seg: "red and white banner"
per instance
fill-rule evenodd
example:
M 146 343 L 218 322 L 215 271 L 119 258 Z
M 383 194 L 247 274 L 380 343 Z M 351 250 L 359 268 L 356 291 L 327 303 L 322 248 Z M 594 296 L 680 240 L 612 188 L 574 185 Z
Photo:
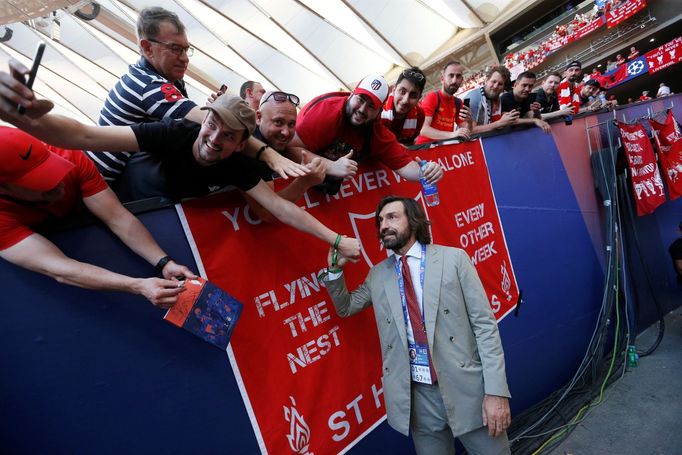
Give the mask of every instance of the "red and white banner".
M 325 289 L 317 279 L 317 275 L 325 266 L 329 245 L 279 223 L 267 224 L 258 220 L 237 191 L 232 191 L 186 202 L 178 208 L 202 274 L 243 303 L 244 308 L 228 348 L 228 355 L 261 450 L 277 454 L 297 453 L 334 454 L 349 448 L 385 418 L 381 377 L 381 356 L 373 311 L 369 309 L 349 318 L 339 318 Z M 474 261 L 498 321 L 516 306 L 519 293 L 497 209 L 481 144 L 477 141 L 419 151 L 419 158 L 438 161 L 445 167 L 445 175 L 439 186 L 441 202 L 437 207 L 424 207 L 431 222 L 434 243 L 463 247 Z M 364 280 L 370 267 L 388 257 L 377 240 L 374 213 L 378 201 L 385 195 L 396 194 L 422 200 L 419 183 L 402 181 L 396 174 L 377 164 L 362 167 L 355 177 L 345 182 L 336 196 L 326 196 L 313 190 L 305 194 L 302 207 L 336 232 L 359 238 L 363 248 L 361 262 L 346 266 L 345 277 L 352 290 Z
M 569 41 L 575 41 L 581 39 L 587 35 L 593 32 L 603 26 L 605 22 L 603 17 L 599 16 L 601 17 L 596 18 L 589 23 L 578 29 L 570 36 Z
M 656 142 L 658 149 L 658 153 L 664 175 L 665 175 L 670 199 L 675 199 L 682 194 L 682 136 L 680 133 L 679 127 L 670 109 L 663 124 L 651 119 L 649 121 L 655 133 Z
M 630 125 L 618 122 L 630 171 L 637 209 L 637 214 L 640 216 L 652 213 L 658 206 L 665 202 L 665 194 L 663 185 L 652 146 L 645 129 L 640 123 Z
M 678 63 L 682 60 L 682 37 L 677 37 L 671 41 L 645 54 L 650 72 L 652 74 Z
M 606 20 L 608 28 L 614 27 L 631 17 L 638 12 L 646 7 L 646 0 L 628 0 L 617 8 L 606 13 Z

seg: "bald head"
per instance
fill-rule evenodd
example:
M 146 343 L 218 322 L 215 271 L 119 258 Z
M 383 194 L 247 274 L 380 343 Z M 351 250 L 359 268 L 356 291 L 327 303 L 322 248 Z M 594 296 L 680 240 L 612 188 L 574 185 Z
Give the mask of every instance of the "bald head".
M 271 97 L 262 103 L 257 113 L 257 124 L 267 144 L 274 149 L 282 153 L 288 144 L 293 138 L 295 132 L 297 113 L 296 107 L 290 100 L 278 101 Z M 261 99 L 266 100 L 268 93 Z

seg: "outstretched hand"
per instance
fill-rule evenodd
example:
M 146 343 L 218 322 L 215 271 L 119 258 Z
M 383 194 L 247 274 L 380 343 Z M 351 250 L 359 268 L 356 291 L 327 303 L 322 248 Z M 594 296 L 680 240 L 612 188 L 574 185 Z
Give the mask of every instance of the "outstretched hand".
M 24 85 L 25 76 L 30 70 L 15 59 L 9 59 L 9 73 L 0 72 L 0 119 L 16 125 L 26 121 L 26 118 L 38 118 L 44 115 L 52 109 L 54 105 L 50 100 L 37 100 L 32 90 Z M 19 104 L 25 108 L 25 115 L 19 114 L 17 107 Z
M 156 278 L 141 279 L 136 290 L 154 305 L 164 309 L 170 308 L 177 300 L 178 295 L 185 290 L 181 281 Z
M 356 175 L 358 168 L 357 162 L 351 159 L 352 155 L 355 153 L 352 149 L 348 154 L 343 156 L 332 162 L 327 172 L 327 174 L 335 177 L 344 178 L 352 177 Z
M 434 184 L 438 182 L 442 179 L 443 175 L 443 170 L 442 166 L 438 163 L 433 161 L 428 161 L 425 167 L 422 171 L 425 178 L 428 183 Z M 420 167 L 422 161 L 418 156 L 414 159 Z
M 164 267 L 162 273 L 164 277 L 168 280 L 176 280 L 177 285 L 177 278 L 182 277 L 186 279 L 194 279 L 198 277 L 188 268 L 186 266 L 175 263 L 175 261 L 171 260 Z
M 299 164 L 285 157 L 272 148 L 268 147 L 263 153 L 263 159 L 270 168 L 284 179 L 288 179 L 290 177 L 294 178 L 307 175 L 311 170 L 304 165 Z

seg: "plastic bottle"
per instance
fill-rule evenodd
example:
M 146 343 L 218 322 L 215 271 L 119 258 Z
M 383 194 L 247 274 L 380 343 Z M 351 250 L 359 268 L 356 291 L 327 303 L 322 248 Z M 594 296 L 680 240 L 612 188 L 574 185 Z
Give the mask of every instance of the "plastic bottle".
M 627 357 L 628 365 L 630 368 L 634 368 L 638 366 L 639 355 L 637 354 L 636 349 L 634 345 L 629 345 L 627 349 Z
M 599 93 L 599 98 L 602 107 L 606 107 L 607 105 L 607 100 L 605 94 L 602 92 Z
M 421 170 L 420 182 L 422 187 L 422 190 L 425 200 L 427 206 L 431 207 L 439 205 L 439 195 L 437 186 L 434 184 L 428 183 L 424 176 L 424 172 L 428 162 L 422 160 L 420 164 Z

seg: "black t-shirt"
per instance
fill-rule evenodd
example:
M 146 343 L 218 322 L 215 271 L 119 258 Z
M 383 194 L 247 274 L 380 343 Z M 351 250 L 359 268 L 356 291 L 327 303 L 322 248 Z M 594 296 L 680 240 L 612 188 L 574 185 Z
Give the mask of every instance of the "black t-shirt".
M 201 125 L 186 119 L 171 119 L 167 118 L 158 122 L 138 124 L 131 127 L 137 139 L 141 151 L 147 152 L 150 158 L 146 176 L 138 176 L 138 181 L 130 183 L 135 184 L 134 193 L 137 199 L 158 196 L 168 197 L 174 199 L 203 196 L 229 185 L 233 185 L 246 192 L 257 185 L 260 180 L 258 169 L 254 165 L 254 160 L 236 152 L 214 165 L 202 166 L 195 161 L 192 151 L 193 145 L 199 134 Z
M 556 94 L 547 95 L 542 88 L 540 88 L 532 92 L 536 94 L 536 101 L 541 104 L 542 107 L 540 111 L 541 114 L 551 113 L 556 111 L 560 108 Z
M 513 93 L 504 93 L 500 96 L 501 108 L 501 112 L 509 112 L 515 109 L 519 111 L 520 117 L 523 117 L 526 113 L 530 111 L 530 106 L 532 101 L 530 96 L 524 100 L 519 102 L 514 97 Z

